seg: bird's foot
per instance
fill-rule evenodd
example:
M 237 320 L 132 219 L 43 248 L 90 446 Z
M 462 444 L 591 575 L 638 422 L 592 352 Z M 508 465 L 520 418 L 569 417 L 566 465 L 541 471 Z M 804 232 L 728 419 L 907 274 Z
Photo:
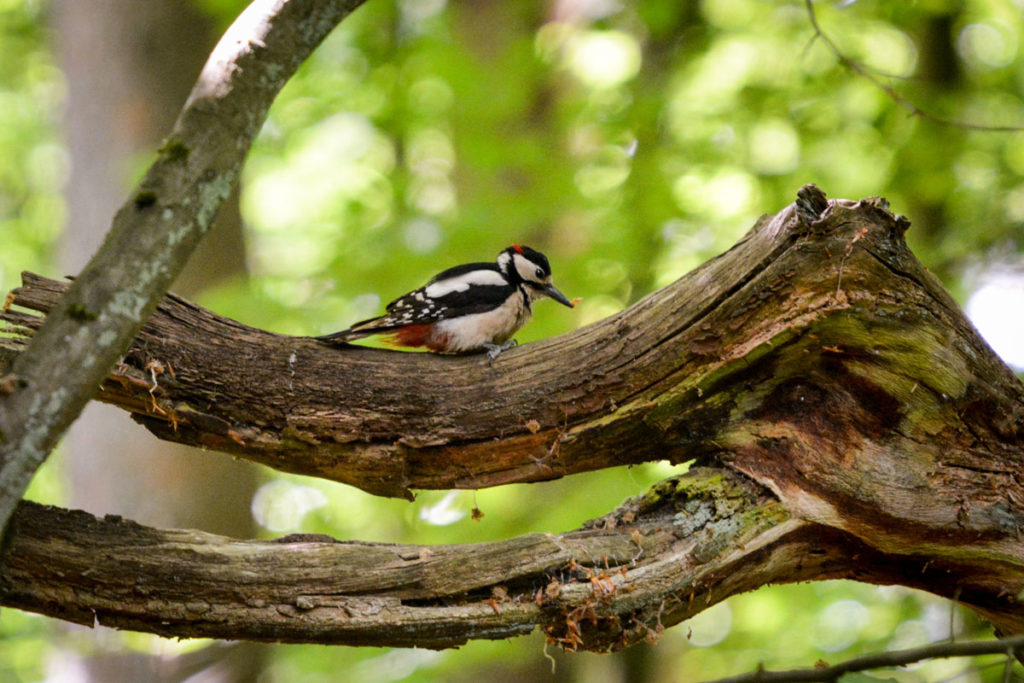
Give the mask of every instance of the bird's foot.
M 514 339 L 511 339 L 500 345 L 492 344 L 484 344 L 483 348 L 487 350 L 487 355 L 489 363 L 493 363 L 501 353 L 517 345 L 518 342 Z

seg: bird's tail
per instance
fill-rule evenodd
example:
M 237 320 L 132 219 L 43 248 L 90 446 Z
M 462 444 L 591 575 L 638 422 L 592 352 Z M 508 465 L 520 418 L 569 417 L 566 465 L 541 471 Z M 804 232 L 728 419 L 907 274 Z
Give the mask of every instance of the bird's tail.
M 361 333 L 350 330 L 344 330 L 330 334 L 314 337 L 314 339 L 323 343 L 340 346 L 345 344 L 350 341 L 361 338 L 368 335 L 368 333 Z
M 347 329 L 325 335 L 314 337 L 317 341 L 332 345 L 344 345 L 348 342 L 377 334 L 385 333 L 393 330 L 394 326 L 387 323 L 386 318 L 382 317 L 362 321 Z

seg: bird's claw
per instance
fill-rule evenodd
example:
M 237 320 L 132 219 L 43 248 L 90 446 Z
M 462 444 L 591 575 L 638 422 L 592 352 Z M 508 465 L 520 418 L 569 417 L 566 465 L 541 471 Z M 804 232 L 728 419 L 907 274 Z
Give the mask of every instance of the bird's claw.
M 484 344 L 483 348 L 487 349 L 488 362 L 493 363 L 501 353 L 517 345 L 517 340 L 511 339 L 500 345 L 494 344 Z

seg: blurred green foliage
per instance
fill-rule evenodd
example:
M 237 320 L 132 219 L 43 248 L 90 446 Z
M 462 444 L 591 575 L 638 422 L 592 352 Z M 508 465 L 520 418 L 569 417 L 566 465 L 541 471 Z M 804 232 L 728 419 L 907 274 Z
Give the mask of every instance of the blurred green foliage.
M 203 304 L 254 325 L 292 334 L 328 333 L 381 310 L 384 303 L 452 264 L 490 259 L 510 243 L 527 243 L 549 254 L 559 289 L 585 300 L 575 311 L 541 303 L 520 342 L 558 334 L 609 315 L 730 247 L 758 217 L 789 204 L 802 184 L 815 181 L 833 197 L 886 196 L 915 223 L 907 237 L 914 251 L 963 300 L 970 291 L 962 276 L 990 262 L 1020 262 L 1024 243 L 1024 133 L 986 133 L 914 116 L 887 94 L 843 65 L 812 31 L 804 3 L 766 0 L 525 1 L 370 0 L 333 34 L 279 96 L 244 171 L 242 200 L 252 278 L 207 292 Z M 947 603 L 909 590 L 832 582 L 767 589 L 732 599 L 665 633 L 660 644 L 610 657 L 553 653 L 562 680 L 625 680 L 641 668 L 650 680 L 698 681 L 754 668 L 801 666 L 889 648 L 988 633 L 986 625 Z M 914 3 L 817 3 L 820 25 L 844 52 L 933 116 L 981 125 L 1024 126 L 1024 4 L 1019 0 L 924 0 Z M 299 530 L 376 541 L 455 543 L 574 528 L 671 473 L 672 467 L 654 465 L 576 476 L 567 481 L 473 492 L 423 492 L 415 503 L 377 499 L 338 484 L 270 474 L 252 509 L 268 536 Z M 53 273 L 52 248 L 64 221 L 60 188 L 67 161 L 57 128 L 63 85 L 45 40 L 45 18 L 36 0 L 0 0 L 0 236 L 0 284 L 12 287 L 21 268 Z M 525 680 L 550 677 L 542 637 L 478 644 L 447 652 L 281 646 L 275 650 L 269 680 Z M 46 629 L 36 617 L 5 610 L 0 621 L 0 679 L 34 680 L 42 676 Z M 880 675 L 903 681 L 1001 681 L 1002 666 L 983 659 L 942 661 Z M 201 5 L 226 23 L 244 5 L 237 0 L 201 0 Z M 166 641 L 132 635 L 125 648 L 168 648 Z M 39 485 L 37 495 L 58 499 L 60 486 Z
M 18 283 L 21 270 L 50 269 L 45 266 L 51 262 L 53 245 L 60 235 L 65 218 L 61 188 L 68 166 L 67 152 L 61 143 L 57 125 L 64 93 L 63 79 L 45 42 L 45 30 L 42 3 L 19 0 L 0 1 L 0 97 L 0 285 L 6 290 Z

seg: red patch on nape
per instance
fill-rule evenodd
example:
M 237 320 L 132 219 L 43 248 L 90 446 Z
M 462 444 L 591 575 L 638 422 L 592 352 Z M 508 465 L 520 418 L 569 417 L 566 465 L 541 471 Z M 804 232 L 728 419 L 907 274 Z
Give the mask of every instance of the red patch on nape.
M 518 253 L 518 254 L 523 255 L 524 253 L 522 246 L 518 245 L 512 245 L 512 249 Z

